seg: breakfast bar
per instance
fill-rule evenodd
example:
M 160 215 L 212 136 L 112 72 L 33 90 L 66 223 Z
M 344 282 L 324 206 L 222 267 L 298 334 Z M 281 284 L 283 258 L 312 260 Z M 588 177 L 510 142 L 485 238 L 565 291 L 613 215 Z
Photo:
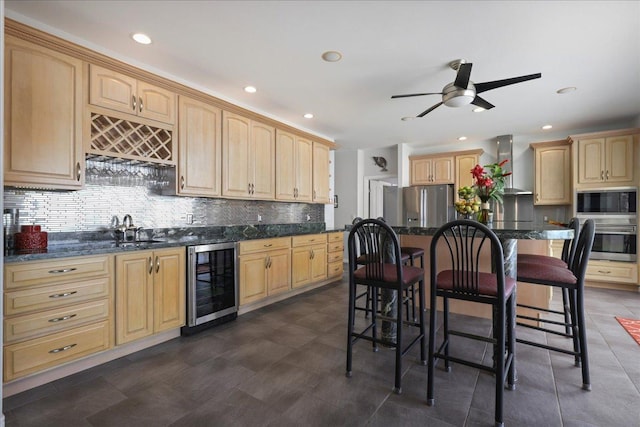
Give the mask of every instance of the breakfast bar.
M 574 238 L 573 230 L 565 227 L 545 223 L 526 221 L 494 221 L 490 226 L 502 242 L 506 276 L 517 277 L 516 265 L 518 252 L 547 255 L 550 240 L 565 240 Z M 425 250 L 425 278 L 429 278 L 430 268 L 428 261 L 431 239 L 439 227 L 399 226 L 392 226 L 400 238 L 401 246 L 419 247 Z M 548 308 L 550 303 L 551 293 L 551 287 L 518 282 L 518 302 L 529 305 Z M 485 307 L 479 307 L 475 304 L 464 301 L 451 301 L 451 312 L 487 318 L 491 318 L 491 312 Z M 487 248 L 483 265 L 490 271 L 490 253 Z M 536 315 L 539 314 L 528 309 L 518 308 L 519 314 Z

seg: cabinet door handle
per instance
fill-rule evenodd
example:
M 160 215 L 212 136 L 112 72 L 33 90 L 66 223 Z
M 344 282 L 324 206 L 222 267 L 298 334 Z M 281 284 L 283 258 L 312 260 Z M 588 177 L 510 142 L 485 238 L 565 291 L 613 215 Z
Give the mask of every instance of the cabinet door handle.
M 66 292 L 58 294 L 53 294 L 48 297 L 50 298 L 61 298 L 76 294 L 78 292 L 76 291 L 72 291 L 70 292 Z
M 271 260 L 269 255 L 268 257 L 267 255 L 265 266 L 266 269 L 269 269 L 270 267 Z
M 143 102 L 142 98 L 139 98 L 139 112 L 142 112 L 143 108 Z
M 77 173 L 76 171 L 77 177 L 77 181 L 80 181 L 81 177 L 81 167 L 80 162 L 77 162 Z
M 310 259 L 314 259 L 315 254 L 313 250 L 313 248 L 310 252 Z
M 136 101 L 136 96 L 134 95 L 132 95 L 132 108 L 135 113 L 136 110 L 136 106 L 137 108 Z
M 66 345 L 66 346 L 55 349 L 49 351 L 50 354 L 55 354 L 61 352 L 66 351 L 76 346 L 77 344 L 73 343 L 75 344 Z
M 47 272 L 49 273 L 52 274 L 58 274 L 70 272 L 77 270 L 77 268 L 67 268 L 65 269 L 51 270 Z
M 49 319 L 48 322 L 54 323 L 71 319 L 72 318 L 77 316 L 76 314 L 73 314 L 65 316 L 62 317 Z
M 273 244 L 264 244 L 263 247 L 269 247 L 273 246 Z
M 181 176 L 181 189 L 184 189 L 185 187 L 185 181 L 184 176 Z
M 160 268 L 159 256 L 156 256 L 156 273 L 158 273 Z
M 601 180 L 604 180 L 604 171 L 601 171 Z
M 313 198 L 315 201 L 316 197 L 316 190 L 313 190 Z
M 150 255 L 148 259 L 149 267 L 149 274 L 152 274 L 153 270 L 153 265 L 152 258 Z
M 609 171 L 607 170 L 606 172 L 605 179 L 608 180 L 609 178 Z

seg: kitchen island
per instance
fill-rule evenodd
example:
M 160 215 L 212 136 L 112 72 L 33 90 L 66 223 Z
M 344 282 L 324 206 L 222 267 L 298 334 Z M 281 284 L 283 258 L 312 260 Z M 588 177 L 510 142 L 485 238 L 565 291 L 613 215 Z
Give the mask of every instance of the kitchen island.
M 517 252 L 545 255 L 549 254 L 549 245 L 552 240 L 565 240 L 573 238 L 573 230 L 568 228 L 544 223 L 524 221 L 495 221 L 490 225 L 502 243 L 504 255 L 505 274 L 512 277 L 517 277 Z M 418 247 L 425 250 L 425 273 L 426 287 L 430 286 L 429 280 L 430 274 L 429 258 L 431 239 L 439 227 L 401 226 L 391 226 L 399 236 L 401 246 L 410 247 Z M 536 285 L 522 282 L 518 282 L 517 298 L 519 303 L 545 308 L 549 307 L 552 292 L 550 286 Z M 491 317 L 490 307 L 465 301 L 456 300 L 449 303 L 451 312 L 487 318 Z M 483 249 L 481 261 L 485 271 L 490 271 L 491 259 L 489 247 Z M 536 317 L 540 312 L 518 307 L 518 313 Z M 442 246 L 442 253 L 438 250 L 438 259 L 443 259 L 446 250 Z M 345 229 L 349 230 L 352 226 L 348 225 Z M 425 301 L 428 308 L 429 301 Z

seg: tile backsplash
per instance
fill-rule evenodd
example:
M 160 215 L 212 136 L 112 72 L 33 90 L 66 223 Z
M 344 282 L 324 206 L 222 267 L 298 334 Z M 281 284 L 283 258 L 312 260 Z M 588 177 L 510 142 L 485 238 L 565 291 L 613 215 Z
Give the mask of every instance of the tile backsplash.
M 4 188 L 4 208 L 19 207 L 20 224 L 40 224 L 44 231 L 56 232 L 93 231 L 112 228 L 115 216 L 121 224 L 124 214 L 130 214 L 136 226 L 146 228 L 163 228 L 176 227 L 255 224 L 280 224 L 310 222 L 324 222 L 324 205 L 297 203 L 184 197 L 162 195 L 144 186 L 126 186 L 96 185 L 87 183 L 84 189 L 77 191 L 53 191 Z

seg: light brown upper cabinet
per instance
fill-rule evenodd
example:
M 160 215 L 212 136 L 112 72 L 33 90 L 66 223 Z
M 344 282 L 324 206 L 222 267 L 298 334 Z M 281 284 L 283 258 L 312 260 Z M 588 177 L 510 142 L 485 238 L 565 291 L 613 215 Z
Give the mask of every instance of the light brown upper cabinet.
M 222 152 L 222 195 L 227 197 L 271 200 L 275 199 L 275 128 L 233 113 L 223 111 Z
M 535 178 L 534 191 L 534 205 L 567 205 L 572 203 L 571 182 L 571 146 L 567 140 L 560 140 L 538 143 L 534 143 L 530 145 L 534 152 L 534 174 Z
M 312 187 L 313 145 L 312 141 L 281 130 L 276 130 L 276 181 L 275 185 L 276 193 L 275 200 L 312 202 Z
M 181 96 L 179 100 L 179 140 L 178 147 L 179 151 L 178 162 L 177 186 L 176 190 L 177 194 L 193 196 L 212 197 L 221 195 L 221 180 L 222 174 L 221 169 L 222 159 L 221 124 L 222 118 L 220 109 L 193 99 Z
M 410 185 L 423 185 L 450 184 L 454 184 L 454 167 L 455 161 L 453 155 L 443 156 L 422 156 L 410 156 Z
M 4 184 L 9 186 L 32 187 L 58 189 L 80 189 L 83 185 L 84 157 L 82 147 L 82 61 L 8 35 L 5 40 L 4 147 Z
M 638 138 L 637 134 L 615 134 L 610 135 L 604 134 L 571 138 L 577 142 L 577 163 L 578 167 L 577 184 L 596 184 L 633 185 L 634 179 L 634 168 L 638 166 L 634 161 L 634 139 Z
M 89 103 L 98 106 L 173 125 L 176 120 L 176 97 L 175 93 L 111 70 L 91 64 L 89 68 L 90 72 L 89 82 L 90 84 Z
M 479 162 L 479 157 L 483 152 L 482 148 L 477 150 L 473 150 L 466 152 L 460 152 L 455 154 L 455 177 L 454 198 L 457 198 L 457 192 L 459 188 L 473 185 L 473 179 L 471 171 Z
M 313 142 L 313 193 L 312 202 L 326 204 L 332 203 L 330 197 L 330 188 L 329 184 L 330 174 L 330 148 L 323 144 L 317 142 Z

